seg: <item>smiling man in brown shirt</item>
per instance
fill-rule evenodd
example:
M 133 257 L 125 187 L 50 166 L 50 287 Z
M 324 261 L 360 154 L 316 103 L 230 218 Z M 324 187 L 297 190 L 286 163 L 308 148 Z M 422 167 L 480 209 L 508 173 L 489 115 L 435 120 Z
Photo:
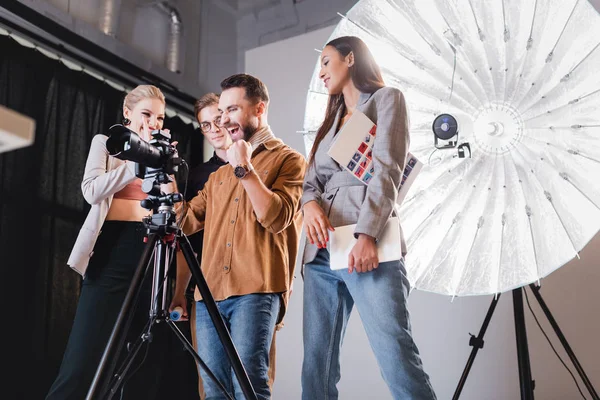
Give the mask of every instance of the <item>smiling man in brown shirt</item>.
M 219 102 L 222 126 L 228 130 L 234 142 L 227 153 L 229 163 L 212 174 L 203 189 L 185 207 L 183 231 L 189 235 L 206 228 L 202 256 L 202 271 L 223 318 L 230 331 L 233 342 L 259 399 L 269 399 L 269 352 L 276 325 L 280 326 L 286 309 L 298 251 L 301 226 L 300 202 L 306 163 L 304 156 L 292 149 L 274 136 L 267 122 L 267 115 L 269 99 L 266 86 L 257 78 L 243 73 L 226 78 L 221 84 L 222 92 Z M 196 290 L 196 319 L 199 355 L 226 388 L 233 388 L 236 398 L 243 398 L 240 387 L 234 375 L 204 303 Z M 221 395 L 220 390 L 202 369 L 201 374 L 207 398 Z

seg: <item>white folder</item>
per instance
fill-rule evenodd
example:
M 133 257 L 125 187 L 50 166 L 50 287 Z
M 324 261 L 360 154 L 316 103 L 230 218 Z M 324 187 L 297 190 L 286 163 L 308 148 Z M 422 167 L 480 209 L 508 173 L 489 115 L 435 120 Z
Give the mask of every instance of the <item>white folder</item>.
M 331 270 L 348 269 L 348 257 L 353 247 L 357 241 L 354 237 L 354 232 L 356 228 L 356 224 L 335 227 L 335 231 L 329 233 L 330 243 L 329 247 L 330 257 L 330 266 Z M 398 217 L 391 217 L 386 224 L 382 235 L 378 240 L 377 244 L 379 263 L 402 259 L 402 251 L 399 222 Z

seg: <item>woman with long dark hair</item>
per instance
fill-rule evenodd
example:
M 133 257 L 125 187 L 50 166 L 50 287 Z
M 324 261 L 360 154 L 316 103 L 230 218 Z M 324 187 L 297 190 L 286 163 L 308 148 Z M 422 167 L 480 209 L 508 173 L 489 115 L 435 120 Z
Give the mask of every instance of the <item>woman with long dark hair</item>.
M 322 51 L 320 76 L 329 92 L 329 99 L 324 121 L 318 131 L 310 156 L 310 164 L 305 179 L 302 203 L 307 241 L 304 251 L 304 303 L 303 320 L 304 358 L 302 372 L 302 399 L 335 399 L 339 396 L 336 385 L 340 378 L 340 351 L 343 337 L 352 308 L 356 305 L 384 379 L 395 399 L 436 399 L 412 335 L 406 301 L 409 290 L 403 259 L 378 263 L 377 242 L 394 210 L 409 145 L 408 119 L 404 97 L 399 90 L 385 86 L 379 67 L 364 42 L 357 37 L 345 36 L 330 41 Z M 357 110 L 363 113 L 377 125 L 371 160 L 374 173 L 367 186 L 332 159 L 327 152 L 340 129 Z M 357 240 L 349 255 L 347 269 L 331 266 L 328 248 L 329 235 L 336 227 L 355 224 L 354 236 Z M 405 242 L 402 238 L 402 255 L 406 254 Z

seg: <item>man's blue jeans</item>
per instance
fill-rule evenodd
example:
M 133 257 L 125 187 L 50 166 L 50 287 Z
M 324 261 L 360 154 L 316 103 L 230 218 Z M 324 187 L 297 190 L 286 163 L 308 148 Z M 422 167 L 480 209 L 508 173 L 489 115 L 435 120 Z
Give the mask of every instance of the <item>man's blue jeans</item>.
M 234 297 L 216 302 L 219 310 L 229 330 L 234 344 L 257 395 L 258 399 L 270 399 L 271 395 L 268 383 L 269 353 L 280 308 L 280 298 L 278 294 L 270 293 L 266 294 L 252 294 Z M 199 300 L 196 305 L 196 326 L 198 354 L 212 372 L 225 387 L 230 394 L 233 392 L 238 400 L 245 399 L 240 386 L 218 336 L 204 302 Z M 220 389 L 200 367 L 202 382 L 206 395 L 206 400 L 226 399 Z
M 338 399 L 336 384 L 340 381 L 340 351 L 348 320 L 354 304 L 356 305 L 372 349 L 376 357 L 383 378 L 395 399 L 436 399 L 428 376 L 424 371 L 417 347 L 412 337 L 409 316 L 406 303 L 409 287 L 403 260 L 380 263 L 377 269 L 370 272 L 349 274 L 347 269 L 332 271 L 329 266 L 329 251 L 321 248 L 315 260 L 305 266 L 304 275 L 303 337 L 304 343 L 304 357 L 302 371 L 302 400 Z

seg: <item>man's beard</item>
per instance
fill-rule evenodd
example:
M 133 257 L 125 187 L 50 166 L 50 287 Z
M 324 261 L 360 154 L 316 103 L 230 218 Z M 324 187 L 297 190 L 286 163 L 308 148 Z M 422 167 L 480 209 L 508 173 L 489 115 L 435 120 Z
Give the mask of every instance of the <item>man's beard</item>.
M 248 122 L 244 127 L 240 126 L 240 128 L 243 132 L 243 139 L 248 142 L 251 138 L 257 131 L 258 130 L 258 126 L 257 124 L 255 125 L 250 122 Z

